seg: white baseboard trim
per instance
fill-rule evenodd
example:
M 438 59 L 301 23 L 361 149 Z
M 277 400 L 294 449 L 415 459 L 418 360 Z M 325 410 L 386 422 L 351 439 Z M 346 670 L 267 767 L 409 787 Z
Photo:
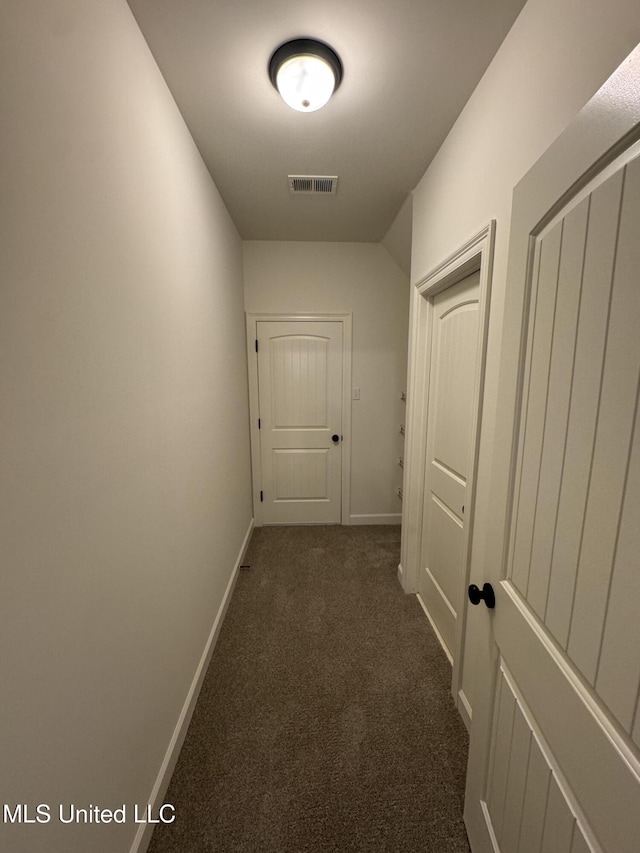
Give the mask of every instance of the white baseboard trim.
M 349 516 L 349 521 L 350 525 L 390 525 L 401 524 L 402 517 L 402 513 L 394 513 L 392 514 L 353 514 Z
M 155 783 L 148 801 L 155 815 L 161 807 L 185 737 L 226 613 L 249 542 L 254 526 L 254 518 L 250 523 L 203 652 L 180 714 Z M 151 840 L 154 824 L 140 824 L 129 853 L 145 853 Z
M 453 667 L 453 658 L 442 636 L 430 614 L 420 594 L 417 594 L 416 596 L 428 620 L 450 663 Z
M 404 591 L 404 570 L 401 563 L 399 563 L 398 566 L 397 576 L 400 584 Z
M 458 693 L 457 709 L 469 733 L 471 731 L 472 709 L 465 694 L 461 688 Z

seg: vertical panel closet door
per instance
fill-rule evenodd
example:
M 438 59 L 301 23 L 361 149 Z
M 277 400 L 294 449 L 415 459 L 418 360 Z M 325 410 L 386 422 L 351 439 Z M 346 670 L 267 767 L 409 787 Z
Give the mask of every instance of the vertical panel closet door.
M 636 853 L 640 843 L 640 430 L 637 413 L 640 372 L 640 143 L 640 52 L 623 73 L 631 100 L 626 127 L 616 111 L 588 110 L 515 188 L 501 385 L 501 416 L 514 424 L 512 444 L 497 437 L 496 459 L 506 470 L 503 564 L 493 615 L 481 604 L 474 614 L 493 623 L 496 666 L 495 680 L 487 677 L 486 713 L 473 726 L 465 816 L 474 853 L 490 849 L 510 853 L 576 853 L 589 850 L 607 853 Z M 594 151 L 578 184 L 567 177 L 588 151 Z M 627 142 L 603 159 L 618 128 Z M 589 134 L 589 120 L 598 132 Z

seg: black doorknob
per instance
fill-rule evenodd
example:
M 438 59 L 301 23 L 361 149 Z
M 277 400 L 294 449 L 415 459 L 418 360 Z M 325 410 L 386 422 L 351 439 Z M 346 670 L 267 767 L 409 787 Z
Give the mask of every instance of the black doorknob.
M 478 605 L 483 599 L 487 608 L 492 609 L 495 607 L 495 593 L 490 583 L 485 583 L 481 591 L 476 584 L 469 585 L 468 592 L 469 601 L 474 605 Z
M 333 434 L 335 435 L 332 435 L 332 441 L 337 444 L 339 442 L 340 438 L 341 437 L 337 434 Z

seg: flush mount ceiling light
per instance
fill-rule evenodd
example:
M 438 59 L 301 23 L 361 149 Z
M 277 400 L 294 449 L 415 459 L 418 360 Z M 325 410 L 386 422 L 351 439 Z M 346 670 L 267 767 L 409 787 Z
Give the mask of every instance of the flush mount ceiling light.
M 294 109 L 303 112 L 311 112 L 319 109 L 326 104 L 342 80 L 343 71 L 340 59 L 333 49 L 318 40 L 302 38 L 286 42 L 275 50 L 269 62 L 269 75 L 272 83 L 286 103 Z

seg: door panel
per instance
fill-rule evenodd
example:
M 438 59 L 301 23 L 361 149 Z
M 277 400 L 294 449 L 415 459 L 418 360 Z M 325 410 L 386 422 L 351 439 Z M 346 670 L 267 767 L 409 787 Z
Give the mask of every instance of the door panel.
M 432 493 L 431 498 L 432 504 L 430 512 L 432 522 L 429 529 L 429 564 L 431 572 L 447 600 L 451 602 L 457 602 L 461 580 L 462 539 L 461 534 L 462 524 L 459 518 L 452 513 L 448 506 L 443 503 Z
M 626 479 L 637 407 L 640 358 L 640 289 L 639 285 L 640 251 L 640 157 L 623 170 L 623 196 L 618 222 L 618 236 L 615 268 L 613 273 L 605 353 L 600 372 L 600 398 L 589 489 L 584 501 L 584 530 L 579 560 L 569 638 L 568 654 L 590 683 L 595 684 L 599 667 L 602 638 L 606 623 L 618 615 L 609 611 L 611 600 L 608 596 L 618 539 L 621 514 L 625 501 Z M 640 519 L 640 505 L 636 505 L 636 520 Z
M 600 186 L 588 199 L 589 234 L 587 239 L 582 272 L 580 306 L 576 323 L 575 344 L 570 385 L 570 404 L 564 449 L 564 467 L 573 474 L 562 481 L 559 493 L 556 528 L 563 533 L 555 542 L 551 561 L 550 584 L 545 622 L 559 643 L 566 648 L 568 640 L 574 588 L 583 524 L 583 507 L 579 497 L 585 493 L 590 475 L 600 385 L 595 379 L 604 357 L 611 275 L 613 269 L 620 195 L 618 179 Z
M 457 616 L 461 606 L 464 541 L 464 508 L 471 449 L 474 390 L 476 374 L 479 306 L 479 271 L 434 296 L 427 432 L 427 454 L 419 594 L 450 655 L 454 653 Z
M 539 253 L 538 288 L 535 297 L 535 317 L 533 346 L 534 350 L 528 372 L 529 398 L 531 405 L 528 410 L 524 437 L 526 451 L 520 470 L 520 485 L 515 526 L 515 554 L 513 562 L 512 577 L 517 588 L 526 594 L 528 589 L 531 552 L 531 542 L 537 505 L 539 465 L 539 458 L 542 450 L 546 409 L 546 389 L 545 384 L 549 371 L 555 300 L 555 295 L 561 239 L 561 229 L 556 226 L 544 242 Z
M 434 298 L 434 374 L 435 386 L 434 405 L 433 458 L 449 471 L 466 481 L 469 468 L 469 440 L 472 421 L 478 326 L 479 273 L 478 271 Z
M 265 354 L 271 361 L 272 405 L 272 427 L 276 429 L 330 428 L 327 391 L 327 370 L 329 338 L 306 334 L 287 334 L 279 337 L 270 332 L 268 339 L 269 353 Z
M 505 497 L 506 555 L 492 623 L 498 676 L 480 706 L 491 711 L 492 724 L 482 709 L 472 731 L 465 815 L 473 851 L 493 850 L 505 853 L 588 850 L 621 853 L 637 851 L 640 834 L 640 752 L 638 745 L 640 678 L 640 573 L 637 566 L 640 541 L 640 457 L 638 421 L 640 370 L 640 146 L 628 135 L 628 149 L 590 172 L 590 182 L 566 187 L 566 163 L 584 149 L 585 141 L 568 131 L 516 189 L 511 233 L 509 297 L 505 314 L 501 384 L 503 420 L 513 399 L 517 429 L 512 465 L 504 456 L 511 448 L 497 446 L 497 457 L 511 472 Z M 640 52 L 635 83 L 629 90 L 639 92 Z M 523 322 L 524 348 L 516 337 Z M 518 358 L 518 379 L 510 366 Z
M 636 718 L 636 732 L 632 735 L 638 745 L 637 727 L 640 722 L 640 711 L 637 705 L 638 684 L 640 680 L 640 620 L 637 607 L 640 600 L 640 571 L 637 566 L 640 559 L 640 520 L 636 511 L 640 504 L 640 439 L 638 422 L 636 418 L 624 505 L 621 512 L 616 551 L 613 567 L 596 684 L 596 690 L 626 732 L 632 732 L 634 714 Z
M 548 746 L 532 722 L 530 711 L 515 687 L 503 660 L 500 665 L 492 743 L 491 766 L 487 787 L 488 809 L 499 850 L 509 853 L 572 853 L 574 846 L 588 848 L 581 819 L 576 818 L 577 807 L 566 783 L 557 769 Z
M 564 786 L 565 795 L 575 813 L 585 814 L 582 833 L 599 841 L 592 848 L 610 853 L 630 853 L 637 850 L 640 807 L 640 791 L 637 755 L 615 730 L 607 709 L 593 700 L 593 696 L 578 679 L 568 661 L 550 641 L 548 635 L 512 585 L 506 583 L 499 592 L 496 608 L 496 643 L 502 654 L 500 672 L 508 672 L 511 693 L 516 696 L 541 742 L 545 744 L 545 757 Z M 491 740 L 491 753 L 499 754 L 502 763 L 515 762 L 512 740 L 506 738 L 500 741 L 495 731 Z M 487 824 L 495 831 L 489 782 L 485 791 Z M 498 846 L 502 853 L 511 853 L 510 848 Z M 494 709 L 501 706 L 499 697 L 494 704 Z M 495 816 L 498 827 L 501 819 L 498 812 Z M 471 832 L 473 850 L 484 848 L 474 846 Z M 470 775 L 476 771 L 470 766 Z
M 640 158 L 612 176 L 537 243 L 535 251 L 548 258 L 546 267 L 541 259 L 539 280 L 531 292 L 532 310 L 529 334 L 530 383 L 523 404 L 519 486 L 514 518 L 514 546 L 507 576 L 547 628 L 547 610 L 558 614 L 564 606 L 566 631 L 556 638 L 577 670 L 593 686 L 603 666 L 602 684 L 612 679 L 610 652 L 601 660 L 602 639 L 607 623 L 619 623 L 609 594 L 626 494 L 629 499 L 627 472 L 631 458 L 640 362 L 640 295 L 637 271 L 640 267 L 637 230 L 640 226 Z M 561 319 L 556 309 L 563 297 L 577 309 L 578 300 L 570 293 L 576 276 L 565 277 L 572 265 L 562 263 L 566 250 L 584 257 L 585 282 L 595 281 L 588 266 L 597 257 L 599 286 L 580 291 L 580 309 Z M 581 229 L 582 246 L 565 240 L 564 230 L 591 204 L 594 208 L 603 203 L 609 207 L 609 218 L 591 217 L 587 229 Z M 603 330 L 596 348 L 593 339 L 578 338 L 580 320 L 600 313 Z M 601 253 L 585 252 L 592 240 L 597 248 L 614 242 L 617 252 L 608 251 L 606 267 Z M 559 518 L 559 506 L 572 510 L 573 525 Z M 635 702 L 640 684 L 638 665 L 630 690 Z M 584 397 L 573 398 L 573 390 L 584 390 L 590 384 L 587 409 Z M 566 589 L 566 559 L 573 565 L 570 589 Z M 572 354 L 573 370 L 558 360 Z M 577 414 L 583 428 L 571 434 Z M 578 340 L 574 353 L 569 353 L 569 340 Z M 555 581 L 554 570 L 561 567 L 561 581 Z M 626 713 L 626 727 L 629 732 L 632 712 Z M 591 350 L 589 359 L 581 357 L 586 346 Z M 540 333 L 544 345 L 535 343 Z
M 274 485 L 274 499 L 278 501 L 311 499 L 318 500 L 329 500 L 329 489 L 328 472 L 330 467 L 328 457 L 329 449 L 317 448 L 315 449 L 273 449 Z
M 589 206 L 586 200 L 569 214 L 563 223 L 562 248 L 559 258 L 559 275 L 563 285 L 557 294 L 553 332 L 553 346 L 550 355 L 547 401 L 547 418 L 540 467 L 535 524 L 532 543 L 531 565 L 538 568 L 532 572 L 527 589 L 527 598 L 538 615 L 542 617 L 557 590 L 562 598 L 563 584 L 554 584 L 554 590 L 550 592 L 551 560 L 555 553 L 553 548 L 566 444 L 566 428 L 569 415 L 572 383 L 575 379 L 574 362 L 584 256 L 585 236 Z
M 258 391 L 259 397 L 263 508 L 264 524 L 286 524 L 339 523 L 341 519 L 341 442 L 333 443 L 331 436 L 342 432 L 342 323 L 335 321 L 310 322 L 306 321 L 258 321 L 257 326 L 258 350 Z

